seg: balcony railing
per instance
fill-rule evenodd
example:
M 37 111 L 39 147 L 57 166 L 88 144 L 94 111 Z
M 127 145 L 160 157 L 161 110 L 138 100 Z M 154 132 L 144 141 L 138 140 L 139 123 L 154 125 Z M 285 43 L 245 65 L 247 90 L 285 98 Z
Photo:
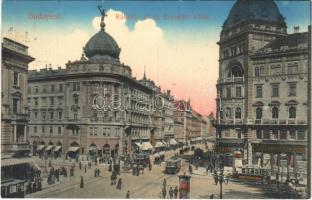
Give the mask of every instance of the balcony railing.
M 231 78 L 226 78 L 220 79 L 216 82 L 219 84 L 226 83 L 243 83 L 244 81 L 244 77 L 229 77 Z
M 214 124 L 218 124 L 231 125 L 237 124 L 254 125 L 307 125 L 307 121 L 306 120 L 288 119 L 287 120 L 283 119 L 234 119 L 223 119 L 219 120 L 214 120 Z

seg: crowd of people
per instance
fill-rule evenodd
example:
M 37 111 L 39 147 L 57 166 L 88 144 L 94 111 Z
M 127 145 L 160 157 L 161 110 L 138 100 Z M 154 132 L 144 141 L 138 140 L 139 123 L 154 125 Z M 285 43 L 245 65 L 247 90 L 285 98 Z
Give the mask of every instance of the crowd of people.
M 170 186 L 169 188 L 168 195 L 169 193 L 169 198 L 172 199 L 177 199 L 178 197 L 179 190 L 177 186 L 174 187 L 174 190 L 172 186 Z M 167 198 L 167 186 L 166 179 L 164 178 L 162 186 L 162 193 L 161 191 L 162 197 L 163 199 Z

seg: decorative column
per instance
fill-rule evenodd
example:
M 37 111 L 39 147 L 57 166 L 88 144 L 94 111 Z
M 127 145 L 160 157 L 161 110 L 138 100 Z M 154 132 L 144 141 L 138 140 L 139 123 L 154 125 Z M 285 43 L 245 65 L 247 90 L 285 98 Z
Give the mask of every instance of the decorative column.
M 17 125 L 15 125 L 17 124 L 13 125 L 13 132 L 14 130 L 13 135 L 13 144 L 16 144 L 17 140 Z

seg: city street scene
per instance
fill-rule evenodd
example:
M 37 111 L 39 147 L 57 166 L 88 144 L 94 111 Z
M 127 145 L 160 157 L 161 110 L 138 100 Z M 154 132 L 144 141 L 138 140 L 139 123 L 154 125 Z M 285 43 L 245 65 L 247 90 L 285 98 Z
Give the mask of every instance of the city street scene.
M 14 1 L 4 0 L 2 4 L 1 115 L 1 198 L 81 198 L 136 199 L 310 199 L 311 177 L 311 1 L 238 0 L 222 1 L 115 1 L 109 0 L 79 1 Z

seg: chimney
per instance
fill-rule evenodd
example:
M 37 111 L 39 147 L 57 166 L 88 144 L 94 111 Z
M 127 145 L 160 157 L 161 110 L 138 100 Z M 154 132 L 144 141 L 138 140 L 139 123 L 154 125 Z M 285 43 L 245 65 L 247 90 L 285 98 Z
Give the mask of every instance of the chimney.
M 299 33 L 299 26 L 294 26 L 294 33 Z

